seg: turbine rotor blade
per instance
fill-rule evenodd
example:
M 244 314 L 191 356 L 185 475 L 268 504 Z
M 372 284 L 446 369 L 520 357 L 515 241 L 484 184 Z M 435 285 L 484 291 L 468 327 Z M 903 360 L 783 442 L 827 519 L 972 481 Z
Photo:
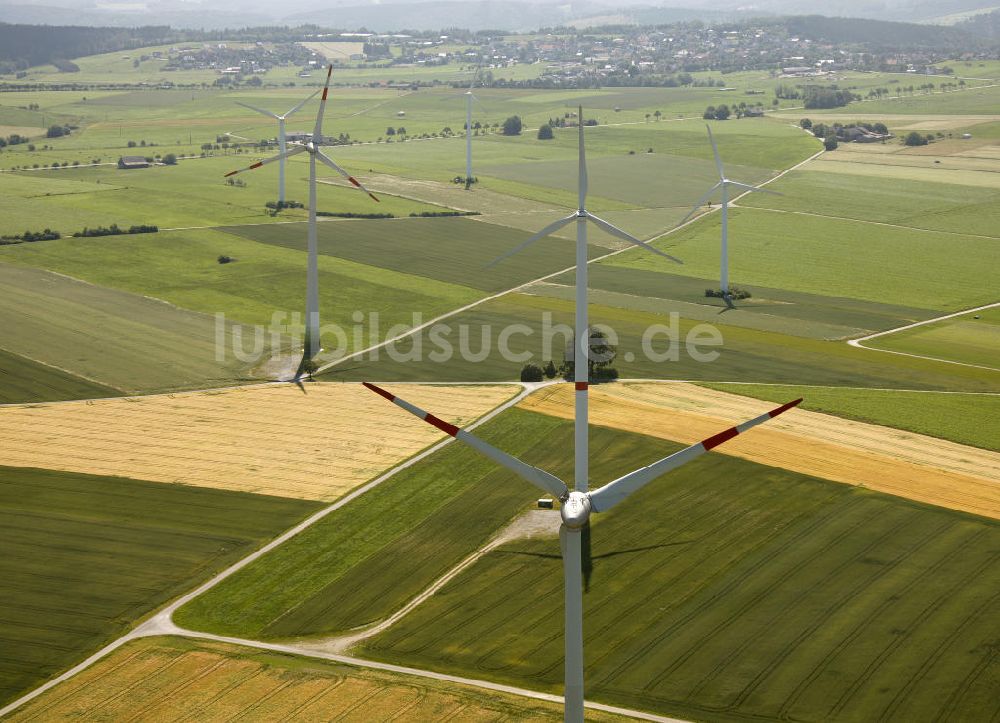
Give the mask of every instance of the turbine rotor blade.
M 592 509 L 598 512 L 606 511 L 649 483 L 664 474 L 683 465 L 735 436 L 769 420 L 796 406 L 802 402 L 801 398 L 776 408 L 764 414 L 733 427 L 679 451 L 652 464 L 629 473 L 607 484 L 590 494 Z
M 275 119 L 280 120 L 279 116 L 273 112 L 262 109 L 243 102 L 236 101 L 237 105 L 250 109 L 260 114 L 269 116 Z
M 722 186 L 722 182 L 720 181 L 713 186 L 701 197 L 699 199 L 686 216 L 676 225 L 677 227 L 681 226 L 689 220 L 715 193 Z
M 245 168 L 232 171 L 224 174 L 224 177 L 229 177 L 237 174 L 256 169 L 260 167 L 280 160 L 283 158 L 288 158 L 303 152 L 307 150 L 305 146 L 295 145 L 284 153 L 259 161 Z
M 300 110 L 303 106 L 321 91 L 317 90 L 291 109 L 285 113 L 283 117 L 286 118 L 290 116 Z
M 376 202 L 380 202 L 380 200 L 356 179 L 345 170 L 317 149 L 316 155 L 319 160 L 326 165 L 335 170 L 351 183 L 355 187 L 364 192 Z
M 567 486 L 552 474 L 524 462 L 502 451 L 473 435 L 403 400 L 389 392 L 371 383 L 363 382 L 364 386 L 387 399 L 417 417 L 471 447 L 500 465 L 514 472 L 543 491 L 561 499 L 567 497 L 569 493 Z
M 322 126 L 328 94 L 329 86 L 333 65 L 329 63 L 326 81 L 322 93 L 320 106 L 314 128 L 313 139 L 314 144 L 319 145 L 322 138 Z
M 721 181 L 725 181 L 725 175 L 723 166 L 710 126 L 706 124 L 707 129 L 714 156 L 715 161 L 719 175 Z
M 498 257 L 486 265 L 485 268 L 491 268 L 506 259 L 518 253 L 524 249 L 542 238 L 552 234 L 556 231 L 572 222 L 578 218 L 578 214 L 574 213 L 570 215 L 550 224 L 510 251 Z
M 727 180 L 726 182 L 730 185 L 743 189 L 749 192 L 759 192 L 780 196 L 784 195 L 779 192 L 767 188 L 754 186 L 735 181 Z
M 684 264 L 682 261 L 632 236 L 626 232 L 614 226 L 608 222 L 586 211 L 586 217 L 597 226 L 610 234 L 627 241 L 646 250 L 670 260 L 678 264 Z

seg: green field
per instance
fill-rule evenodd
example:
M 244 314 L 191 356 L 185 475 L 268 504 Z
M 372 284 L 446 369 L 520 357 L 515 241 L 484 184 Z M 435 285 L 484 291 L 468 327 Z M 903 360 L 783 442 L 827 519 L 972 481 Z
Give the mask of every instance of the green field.
M 235 235 L 209 229 L 142 235 L 58 240 L 0 247 L 0 261 L 48 269 L 99 285 L 150 296 L 205 315 L 225 313 L 227 320 L 270 328 L 275 312 L 287 314 L 279 323 L 289 324 L 289 314 L 302 312 L 304 306 L 306 253 L 251 241 Z M 335 323 L 350 331 L 354 323 L 354 311 L 379 312 L 383 330 L 397 323 L 412 323 L 411 312 L 421 312 L 428 317 L 473 301 L 483 294 L 473 289 L 325 256 L 320 258 L 320 307 L 322 324 Z M 237 261 L 220 265 L 216 258 L 224 253 Z M 197 360 L 214 363 L 214 346 L 209 356 L 200 353 Z M 171 347 L 170 354 L 189 354 L 183 345 Z M 206 316 L 210 334 L 214 326 L 214 318 Z M 136 337 L 134 344 L 147 344 L 149 340 Z M 337 338 L 329 338 L 330 347 L 337 346 Z M 348 333 L 348 344 L 354 344 L 354 334 Z M 304 236 L 306 226 L 296 226 Z
M 864 334 L 863 330 L 882 330 L 896 327 L 934 316 L 932 311 L 911 306 L 792 291 L 771 286 L 739 284 L 752 293 L 752 298 L 739 301 L 736 309 L 722 312 L 726 305 L 721 300 L 704 296 L 705 289 L 718 288 L 718 278 L 707 275 L 703 278 L 639 269 L 607 263 L 591 264 L 589 276 L 594 301 L 601 304 L 600 293 L 618 294 L 617 301 L 627 308 L 638 308 L 638 304 L 662 299 L 667 309 L 677 311 L 687 318 L 727 324 L 739 324 L 738 319 L 749 317 L 757 319 L 762 329 L 821 338 L 839 338 Z M 572 275 L 568 273 L 552 279 L 556 284 L 573 285 Z M 766 318 L 768 326 L 762 324 Z
M 30 395 L 33 384 L 41 390 L 48 386 L 59 399 L 78 392 L 83 396 L 114 396 L 107 388 L 123 391 L 150 391 L 223 385 L 249 377 L 252 369 L 232 355 L 219 362 L 215 348 L 217 333 L 231 350 L 234 328 L 231 323 L 216 329 L 216 321 L 210 316 L 187 311 L 141 295 L 96 286 L 47 271 L 0 262 L 0 323 L 7 332 L 2 343 L 4 351 L 48 365 L 55 370 L 19 362 L 10 377 L 0 378 L 0 394 L 16 397 Z M 2 247 L 16 254 L 19 247 Z M 61 240 L 36 244 L 62 244 Z M 70 384 L 72 375 L 81 378 Z
M 0 404 L 108 397 L 121 394 L 118 390 L 82 378 L 61 370 L 0 349 Z
M 154 224 L 162 229 L 185 227 L 245 223 L 270 223 L 306 219 L 306 210 L 289 208 L 276 218 L 266 213 L 264 203 L 277 199 L 277 170 L 271 167 L 240 176 L 247 186 L 230 186 L 223 182 L 223 173 L 246 166 L 271 153 L 252 155 L 181 160 L 176 166 L 162 166 L 124 171 L 110 166 L 0 173 L 0 210 L 3 214 L 0 233 L 9 234 L 48 227 L 68 236 L 87 227 L 118 225 Z M 428 205 L 387 195 L 377 204 L 356 190 L 323 184 L 319 188 L 318 210 L 331 212 L 390 213 L 399 216 L 441 209 Z M 308 164 L 292 158 L 288 163 L 286 182 L 287 198 L 302 201 L 308 198 Z M 116 162 L 119 154 L 130 152 L 124 149 L 102 161 Z M 329 176 L 324 170 L 319 178 Z
M 705 363 L 684 351 L 684 339 L 698 322 L 679 319 L 680 347 L 678 361 L 645 355 L 641 338 L 648 333 L 651 352 L 663 356 L 674 346 L 661 326 L 672 322 L 665 314 L 590 304 L 590 323 L 609 325 L 618 336 L 618 356 L 614 364 L 623 378 L 687 379 L 705 381 L 737 381 L 824 385 L 980 391 L 997 391 L 999 379 L 996 372 L 859 349 L 846 344 L 728 325 L 714 322 L 724 341 L 722 347 L 700 346 L 700 352 L 719 351 L 719 357 Z M 485 303 L 449 319 L 435 338 L 426 330 L 420 335 L 421 361 L 395 362 L 383 352 L 378 360 L 367 358 L 336 366 L 323 374 L 323 380 L 491 381 L 516 379 L 525 359 L 505 358 L 498 346 L 501 330 L 515 326 L 526 333 L 510 336 L 508 348 L 514 354 L 530 353 L 537 364 L 546 361 L 543 336 L 546 312 L 550 314 L 551 339 L 550 356 L 559 364 L 563 358 L 564 336 L 556 326 L 573 324 L 573 301 L 514 293 Z M 400 355 L 410 352 L 414 341 L 410 338 L 395 345 Z M 440 355 L 450 343 L 453 354 L 442 360 Z M 467 354 L 462 354 L 463 327 Z
M 998 523 L 718 455 L 708 455 L 656 483 L 593 524 L 593 569 L 584 603 L 588 698 L 696 720 L 754 720 L 784 718 L 800 720 L 933 720 L 940 715 L 971 720 L 994 708 L 998 667 L 992 644 L 1000 630 L 1000 568 L 997 564 Z M 558 542 L 552 538 L 509 543 L 488 554 L 391 628 L 361 646 L 359 653 L 378 659 L 558 692 L 562 677 L 562 579 Z M 591 432 L 603 455 L 615 455 L 617 473 L 644 463 L 675 447 L 640 436 L 600 429 Z
M 983 366 L 1000 370 L 1000 308 L 989 309 L 902 331 L 865 342 L 870 348 L 883 349 Z
M 786 194 L 780 197 L 762 194 L 753 194 L 740 200 L 741 206 L 800 212 L 964 234 L 996 236 L 1000 221 L 1000 189 L 896 179 L 889 183 L 881 179 L 856 174 L 823 172 L 823 164 L 815 164 L 805 169 L 793 172 L 773 184 L 772 189 Z M 787 218 L 786 223 L 799 220 Z
M 946 392 L 913 392 L 894 390 L 859 389 L 827 387 L 739 384 L 704 384 L 714 389 L 781 403 L 797 396 L 803 397 L 802 408 L 938 437 L 962 444 L 975 446 L 1000 452 L 1000 394 L 977 395 L 957 394 Z
M 787 219 L 783 215 L 741 207 L 730 212 L 730 280 L 734 285 L 759 285 L 830 296 L 837 296 L 945 311 L 988 303 L 996 300 L 990 281 L 992 271 L 1000 262 L 1000 246 L 992 239 L 931 231 L 918 231 L 865 224 L 857 221 L 804 216 Z M 680 267 L 652 255 L 629 251 L 604 263 L 645 270 L 660 270 L 708 279 L 718 274 L 720 223 L 717 213 L 655 244 L 686 262 Z
M 320 254 L 489 292 L 505 290 L 547 274 L 573 266 L 575 242 L 556 237 L 543 240 L 491 269 L 487 265 L 525 240 L 530 234 L 511 228 L 464 218 L 419 218 L 377 221 L 350 221 L 322 224 L 318 230 L 318 247 Z M 235 227 L 226 230 L 252 240 L 301 251 L 305 251 L 306 241 L 303 224 L 290 225 Z M 606 252 L 604 248 L 590 246 L 590 258 Z
M 177 623 L 187 628 L 243 637 L 274 639 L 336 633 L 376 621 L 391 614 L 463 558 L 485 543 L 496 530 L 531 504 L 536 495 L 528 484 L 508 476 L 488 460 L 457 443 L 434 454 L 431 458 L 388 479 L 358 501 L 328 515 L 307 530 L 179 609 L 175 615 Z M 571 439 L 571 431 L 557 420 L 513 409 L 483 428 L 481 435 L 511 453 L 554 462 Z
M 280 531 L 295 523 L 320 505 L 306 501 L 115 478 L 17 468 L 0 468 L 0 512 L 4 554 L 0 567 L 0 702 L 5 703 L 78 661 L 124 631 L 145 614 L 246 554 Z

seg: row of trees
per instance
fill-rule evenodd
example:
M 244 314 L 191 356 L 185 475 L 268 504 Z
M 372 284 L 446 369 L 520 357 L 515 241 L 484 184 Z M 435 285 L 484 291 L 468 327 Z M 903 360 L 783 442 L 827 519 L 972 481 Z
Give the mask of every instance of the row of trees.
M 61 238 L 61 234 L 46 227 L 43 231 L 26 231 L 21 234 L 6 236 L 0 236 L 0 245 L 5 245 L 46 240 L 53 240 Z
M 118 225 L 113 223 L 108 227 L 85 228 L 81 231 L 73 234 L 74 237 L 96 237 L 114 235 L 154 233 L 159 231 L 157 226 L 144 224 L 131 226 L 127 229 L 122 229 Z

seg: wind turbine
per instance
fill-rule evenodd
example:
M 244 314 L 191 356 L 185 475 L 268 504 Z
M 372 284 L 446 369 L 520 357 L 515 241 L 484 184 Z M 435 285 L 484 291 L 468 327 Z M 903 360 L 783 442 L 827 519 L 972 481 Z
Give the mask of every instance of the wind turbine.
M 578 113 L 578 209 L 573 213 L 552 223 L 507 253 L 487 265 L 492 266 L 517 253 L 539 240 L 575 221 L 577 234 L 576 249 L 576 276 L 574 354 L 575 408 L 575 477 L 578 488 L 587 489 L 588 426 L 589 335 L 587 297 L 588 279 L 587 236 L 587 222 L 592 223 L 605 232 L 634 244 L 677 263 L 681 261 L 651 246 L 586 210 L 586 198 L 588 187 L 582 106 Z
M 285 113 L 281 115 L 241 102 L 237 102 L 238 105 L 278 120 L 279 127 L 278 138 L 280 154 L 285 154 L 287 150 L 286 141 L 286 129 L 285 122 L 287 118 L 299 110 L 320 91 L 317 90 L 304 100 Z M 285 162 L 283 157 L 279 164 L 279 195 L 278 200 L 281 205 L 285 202 Z
M 464 443 L 561 501 L 560 541 L 563 564 L 565 592 L 565 659 L 564 719 L 569 723 L 581 723 L 584 719 L 583 612 L 583 538 L 588 533 L 589 519 L 592 512 L 605 512 L 650 482 L 694 459 L 735 436 L 769 420 L 800 403 L 801 399 L 787 403 L 764 414 L 721 432 L 653 463 L 624 475 L 591 492 L 587 491 L 586 478 L 577 477 L 576 489 L 571 491 L 563 481 L 548 472 L 528 464 L 496 448 L 475 436 L 405 401 L 378 386 L 365 382 L 365 386 L 407 411 Z
M 706 126 L 720 180 L 699 199 L 692 209 L 681 221 L 678 226 L 682 225 L 696 213 L 706 201 L 710 199 L 716 191 L 721 189 L 721 251 L 720 274 L 720 287 L 724 300 L 728 307 L 733 308 L 729 287 L 728 258 L 728 220 L 729 188 L 734 187 L 747 192 L 761 192 L 776 195 L 783 195 L 772 190 L 754 186 L 731 180 L 726 177 L 723 165 L 710 126 Z
M 353 186 L 366 193 L 375 201 L 380 200 L 351 175 L 322 152 L 320 148 L 323 139 L 322 126 L 332 69 L 332 63 L 328 71 L 314 128 L 312 139 L 304 144 L 292 143 L 287 150 L 273 157 L 259 161 L 246 168 L 226 173 L 226 177 L 250 170 L 303 153 L 308 153 L 310 164 L 309 190 L 308 248 L 306 323 L 303 358 L 294 378 L 298 380 L 304 370 L 305 364 L 319 353 L 320 347 L 318 284 L 317 222 L 316 217 L 317 195 L 316 164 L 317 160 L 336 171 L 350 182 Z
M 471 125 L 472 117 L 472 105 L 474 100 L 478 102 L 472 91 L 481 69 L 482 63 L 482 57 L 476 69 L 470 82 L 469 89 L 465 94 L 466 98 L 466 122 L 465 126 L 466 144 L 466 166 L 465 189 L 469 190 L 473 182 L 472 169 L 472 129 Z

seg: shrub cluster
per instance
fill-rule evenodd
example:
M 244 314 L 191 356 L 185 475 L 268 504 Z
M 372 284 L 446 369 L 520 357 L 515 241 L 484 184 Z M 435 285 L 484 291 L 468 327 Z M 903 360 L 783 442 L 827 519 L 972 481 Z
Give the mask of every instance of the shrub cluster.
M 729 288 L 729 296 L 733 299 L 744 299 L 751 298 L 752 294 L 747 290 L 734 286 Z M 725 295 L 721 289 L 705 289 L 705 297 L 720 298 L 724 298 Z
M 395 218 L 394 214 L 390 213 L 368 213 L 346 212 L 316 211 L 317 216 L 346 218 L 367 219 L 386 219 Z
M 74 237 L 96 237 L 114 235 L 153 233 L 158 232 L 158 227 L 154 225 L 132 225 L 127 230 L 120 228 L 117 224 L 113 224 L 109 227 L 85 228 L 81 231 L 73 234 Z
M 59 232 L 46 228 L 42 231 L 26 231 L 22 234 L 6 236 L 0 236 L 0 245 L 7 245 L 28 242 L 59 239 L 61 236 Z
M 459 211 L 449 210 L 447 211 L 434 211 L 412 212 L 408 215 L 411 217 L 442 217 L 465 216 L 481 215 L 479 211 Z

